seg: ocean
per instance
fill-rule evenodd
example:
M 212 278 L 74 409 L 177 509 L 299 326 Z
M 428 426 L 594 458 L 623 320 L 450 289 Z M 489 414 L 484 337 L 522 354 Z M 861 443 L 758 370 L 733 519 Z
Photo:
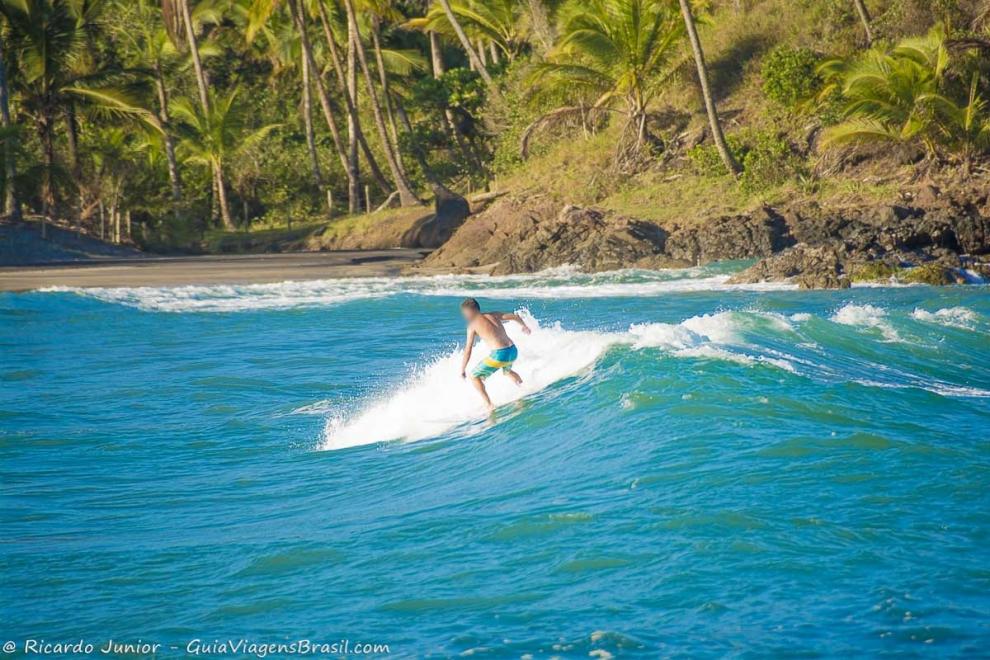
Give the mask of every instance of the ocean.
M 1 634 L 9 640 L 105 644 L 109 640 L 161 644 L 159 655 L 218 655 L 220 646 L 242 642 L 236 657 L 261 656 L 266 644 L 339 644 L 328 654 L 355 656 L 373 643 L 399 657 L 610 657 L 898 654 L 976 657 L 990 649 L 990 302 L 986 285 L 858 287 L 842 291 L 800 291 L 786 285 L 729 286 L 733 263 L 679 271 L 628 271 L 591 275 L 563 269 L 509 277 L 456 276 L 292 282 L 265 285 L 35 291 L 0 295 L 0 488 L 3 514 Z M 529 337 L 508 328 L 519 347 L 520 388 L 498 374 L 488 381 L 497 410 L 491 419 L 458 371 L 464 330 L 457 306 L 464 296 L 477 296 L 484 310 L 521 310 L 535 330 Z

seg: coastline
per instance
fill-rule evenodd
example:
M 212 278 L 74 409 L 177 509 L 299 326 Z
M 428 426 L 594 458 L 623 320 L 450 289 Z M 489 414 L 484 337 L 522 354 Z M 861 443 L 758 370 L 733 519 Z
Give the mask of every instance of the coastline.
M 290 280 L 311 280 L 337 278 L 396 276 L 428 254 L 430 250 L 398 248 L 385 250 L 363 250 L 245 255 L 128 258 L 42 264 L 29 266 L 0 267 L 0 292 L 20 292 L 55 286 L 78 287 L 123 287 L 269 283 Z

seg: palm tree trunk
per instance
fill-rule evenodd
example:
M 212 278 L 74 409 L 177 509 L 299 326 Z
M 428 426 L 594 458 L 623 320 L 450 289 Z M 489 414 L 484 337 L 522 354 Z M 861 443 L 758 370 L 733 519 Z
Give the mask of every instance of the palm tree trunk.
M 301 58 L 302 93 L 301 113 L 303 119 L 307 148 L 310 159 L 312 173 L 316 187 L 321 194 L 325 188 L 316 148 L 314 127 L 313 125 L 310 72 L 307 58 L 303 54 Z
M 110 214 L 110 241 L 115 244 L 118 242 L 119 224 L 117 211 L 118 197 L 115 189 L 111 197 Z
M 865 30 L 866 44 L 868 48 L 872 45 L 873 39 L 870 16 L 863 0 L 853 0 L 856 9 Z
M 319 1 L 317 5 L 320 12 L 320 18 L 325 39 L 328 45 L 332 64 L 337 78 L 339 90 L 344 99 L 348 114 L 353 120 L 357 135 L 358 141 L 372 176 L 378 186 L 383 192 L 388 193 L 391 188 L 368 145 L 364 135 L 356 105 L 356 99 L 348 93 L 344 68 L 339 50 L 332 32 L 324 3 Z
M 488 85 L 492 85 L 493 81 L 490 75 L 472 45 L 455 15 L 451 7 L 449 0 L 440 0 L 440 3 L 449 22 L 458 38 L 472 65 L 482 78 Z
M 352 183 L 357 180 L 357 173 L 350 169 L 350 165 L 341 136 L 324 82 L 320 75 L 314 75 L 313 79 L 321 109 L 325 120 L 333 138 L 334 146 L 343 169 L 348 179 L 349 189 L 353 189 Z M 289 9 L 300 37 L 300 43 L 308 65 L 311 71 L 316 72 L 318 68 L 315 63 L 302 12 L 299 7 L 297 0 L 289 0 Z
M 346 82 L 347 88 L 346 93 L 356 107 L 358 98 L 356 53 L 357 49 L 357 37 L 348 22 L 348 37 L 346 67 Z M 359 172 L 358 165 L 358 142 L 357 138 L 358 122 L 358 116 L 356 111 L 355 113 L 348 113 L 347 122 L 348 139 L 347 154 L 350 166 L 355 172 Z M 352 182 L 354 189 L 349 191 L 349 200 L 352 204 L 348 211 L 353 214 L 359 210 L 360 182 L 357 178 Z
M 479 38 L 477 42 L 477 51 L 479 55 L 479 58 L 483 66 L 487 68 L 488 64 L 489 64 L 486 50 L 483 39 Z
M 234 231 L 236 227 L 233 222 L 228 200 L 226 187 L 223 175 L 222 161 L 214 161 L 214 173 L 222 222 L 225 230 L 230 231 Z
M 363 46 L 357 42 L 356 47 L 357 57 L 367 88 L 375 122 L 378 129 L 384 153 L 403 206 L 412 206 L 422 204 L 412 190 L 411 184 L 406 176 L 401 165 L 400 155 L 393 150 L 389 139 L 381 106 L 376 89 L 373 83 Z M 359 38 L 355 13 L 352 0 L 344 0 L 344 4 L 350 26 L 354 30 L 355 38 Z
M 182 14 L 183 23 L 194 67 L 200 100 L 205 116 L 209 116 L 210 101 L 208 87 L 208 83 L 199 53 L 197 40 L 189 7 L 188 0 L 178 0 Z
M 739 174 L 740 168 L 727 146 L 718 116 L 714 100 L 709 87 L 707 70 L 701 45 L 699 40 L 690 6 L 689 0 L 679 0 L 681 9 L 697 68 L 699 80 L 714 141 L 721 157 L 728 171 L 734 175 Z
M 64 117 L 67 129 L 66 133 L 71 177 L 79 193 L 79 201 L 78 208 L 73 209 L 73 226 L 77 231 L 81 231 L 81 218 L 84 204 L 81 182 L 81 167 L 79 155 L 79 127 L 74 105 L 69 103 L 65 106 Z
M 173 213 L 177 219 L 179 215 L 179 208 L 182 198 L 182 189 L 175 148 L 175 141 L 170 131 L 170 117 L 168 107 L 168 95 L 160 62 L 155 62 L 156 84 L 159 103 L 159 120 L 164 130 L 164 141 L 169 179 L 171 187 L 173 204 Z
M 52 126 L 53 118 L 50 111 L 46 111 L 42 120 L 41 135 L 44 154 L 44 164 L 45 168 L 43 180 L 42 199 L 42 212 L 41 239 L 47 238 L 47 228 L 48 218 L 54 207 L 54 193 L 52 173 L 55 161 L 53 133 Z
M 201 104 L 206 118 L 210 119 L 210 101 L 207 77 L 200 56 L 188 0 L 179 0 L 188 43 L 193 62 Z M 220 206 L 221 219 L 225 228 L 229 230 L 233 228 L 229 207 L 227 203 L 223 169 L 221 161 L 214 161 L 213 165 L 215 186 L 217 190 L 218 199 Z
M 383 57 L 380 39 L 380 21 L 376 15 L 372 19 L 371 37 L 383 98 L 383 104 L 388 123 L 393 149 L 399 154 L 399 143 L 398 130 L 393 110 L 387 74 Z
M 431 30 L 428 34 L 429 38 L 433 76 L 435 79 L 439 79 L 444 73 L 445 69 L 438 35 Z
M 11 221 L 18 222 L 22 220 L 21 206 L 15 190 L 16 168 L 15 151 L 12 144 L 13 136 L 8 135 L 4 142 L 4 203 L 3 207 L 4 213 Z M 9 106 L 9 89 L 7 79 L 5 62 L 3 58 L 3 50 L 0 46 L 0 124 L 4 129 L 9 128 L 12 124 Z

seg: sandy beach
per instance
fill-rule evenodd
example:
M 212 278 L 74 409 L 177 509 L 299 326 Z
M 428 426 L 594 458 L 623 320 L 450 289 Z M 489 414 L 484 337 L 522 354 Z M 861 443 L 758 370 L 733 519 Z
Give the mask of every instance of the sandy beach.
M 86 262 L 0 268 L 0 291 L 24 291 L 54 286 L 93 287 L 175 286 L 201 284 L 242 284 L 352 277 L 395 276 L 404 268 L 422 258 L 428 251 L 413 249 L 382 250 L 252 255 L 175 257 L 97 260 Z

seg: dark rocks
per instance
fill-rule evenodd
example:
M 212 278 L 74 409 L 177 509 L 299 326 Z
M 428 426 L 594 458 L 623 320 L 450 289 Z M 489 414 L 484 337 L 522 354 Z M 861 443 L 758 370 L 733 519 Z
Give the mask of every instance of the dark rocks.
M 451 239 L 424 262 L 425 269 L 481 269 L 496 274 L 531 272 L 562 265 L 574 265 L 586 271 L 600 271 L 634 267 L 653 268 L 673 264 L 663 253 L 668 234 L 655 224 L 619 216 L 596 209 L 568 206 L 558 211 L 548 203 L 525 203 L 511 198 L 499 199 L 486 211 L 467 222 Z
M 470 206 L 465 198 L 438 186 L 435 190 L 435 214 L 411 229 L 402 237 L 401 247 L 436 248 L 444 244 L 464 222 L 471 214 Z
M 701 226 L 685 228 L 671 234 L 666 243 L 665 252 L 672 258 L 696 264 L 720 260 L 766 257 L 791 245 L 795 242 L 783 217 L 768 208 L 762 208 L 749 215 L 725 216 L 717 218 Z
M 654 224 L 621 217 L 609 216 L 600 210 L 567 206 L 553 220 L 540 223 L 521 237 L 515 249 L 507 253 L 498 270 L 509 272 L 531 272 L 555 265 L 571 264 L 589 271 L 613 270 L 628 267 L 649 267 L 658 265 L 667 236 L 665 232 Z
M 844 272 L 841 246 L 831 245 L 810 246 L 802 243 L 762 260 L 730 279 L 731 283 L 752 283 L 766 281 L 779 281 L 793 278 L 800 288 L 809 289 L 829 289 L 848 288 L 851 282 Z
M 840 207 L 826 206 L 815 201 L 798 201 L 778 208 L 762 207 L 750 213 L 715 217 L 682 226 L 659 227 L 656 223 L 624 217 L 605 210 L 568 206 L 562 209 L 545 198 L 493 198 L 489 207 L 462 224 L 445 243 L 426 260 L 424 267 L 442 270 L 476 270 L 495 273 L 531 272 L 568 263 L 590 271 L 637 267 L 646 268 L 701 264 L 719 260 L 761 258 L 759 262 L 733 278 L 737 283 L 788 279 L 805 288 L 843 288 L 858 279 L 940 282 L 960 281 L 968 276 L 966 270 L 984 269 L 990 249 L 990 189 L 977 181 L 944 188 L 927 184 L 900 194 L 895 203 L 863 203 Z M 440 241 L 443 231 L 429 240 Z M 969 255 L 965 265 L 959 257 Z

